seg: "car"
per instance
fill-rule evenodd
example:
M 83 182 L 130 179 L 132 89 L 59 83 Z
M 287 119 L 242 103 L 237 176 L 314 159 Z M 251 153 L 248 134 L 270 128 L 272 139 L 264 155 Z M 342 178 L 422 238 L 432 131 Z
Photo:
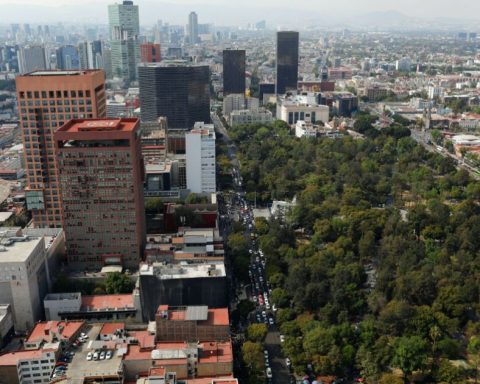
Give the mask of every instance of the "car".
M 267 351 L 265 348 L 264 353 L 265 358 L 268 358 L 269 354 L 268 349 Z
M 86 357 L 87 362 L 88 361 L 91 361 L 93 357 L 93 356 L 92 352 L 89 352 Z
M 262 311 L 262 317 L 265 318 L 267 317 L 266 311 Z
M 80 335 L 80 337 L 88 339 L 88 335 L 86 333 L 82 332 Z
M 274 325 L 274 320 L 271 316 L 268 320 L 270 325 Z
M 273 377 L 271 368 L 269 366 L 266 370 L 267 379 L 268 377 L 269 379 Z
M 261 323 L 262 322 L 262 318 L 257 312 L 257 323 Z
M 285 361 L 288 368 L 289 367 L 291 366 L 291 360 L 287 357 Z
M 106 359 L 111 359 L 112 357 L 112 352 L 111 351 L 107 351 L 106 355 Z
M 269 364 L 269 362 L 268 358 L 265 358 L 265 366 L 267 367 L 271 366 Z
M 97 360 L 99 359 L 99 355 L 98 351 L 95 351 L 93 355 L 93 360 Z
M 276 312 L 277 310 L 277 308 L 275 304 L 273 304 L 272 307 L 273 312 Z
M 280 337 L 280 342 L 283 343 L 285 342 L 285 336 L 281 334 Z
M 104 352 L 103 350 L 100 354 L 99 358 L 100 360 L 104 360 L 106 356 L 105 350 Z
M 267 302 L 265 302 L 265 306 L 267 310 L 271 310 L 269 309 L 271 308 L 269 303 Z
M 255 303 L 258 301 L 257 297 L 255 296 L 252 297 L 252 298 Z

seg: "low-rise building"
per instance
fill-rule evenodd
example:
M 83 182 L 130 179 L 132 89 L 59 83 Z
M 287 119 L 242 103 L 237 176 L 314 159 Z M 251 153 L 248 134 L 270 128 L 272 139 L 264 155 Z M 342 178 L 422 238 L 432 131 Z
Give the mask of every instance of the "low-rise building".
M 7 384 L 25 384 L 50 383 L 50 378 L 55 366 L 58 349 L 50 349 L 49 348 L 34 350 L 25 350 L 6 353 L 0 356 L 0 382 Z
M 209 340 L 221 341 L 230 339 L 230 334 L 228 308 L 219 308 L 215 309 L 204 306 L 170 307 L 167 305 L 160 305 L 156 314 L 156 337 L 157 341 L 194 341 L 198 340 L 202 341 Z
M 139 292 L 136 288 L 132 294 L 98 295 L 83 295 L 79 292 L 69 293 L 56 293 L 48 294 L 44 300 L 45 316 L 47 320 L 59 320 L 63 319 L 72 320 L 78 319 L 91 322 L 106 321 L 113 321 L 129 319 L 133 321 L 141 321 L 142 318 Z
M 250 110 L 245 109 L 243 110 L 237 110 L 232 112 L 229 117 L 229 122 L 230 126 L 235 127 L 240 125 L 249 124 L 268 124 L 273 121 L 273 117 L 272 113 L 268 110 L 261 108 L 260 109 Z
M 318 94 L 312 93 L 304 93 L 300 94 L 288 94 L 278 98 L 277 105 L 277 119 L 282 120 L 291 125 L 295 124 L 300 120 L 308 122 L 315 123 L 318 121 L 325 123 L 329 121 L 329 107 L 325 105 L 320 105 L 318 102 Z

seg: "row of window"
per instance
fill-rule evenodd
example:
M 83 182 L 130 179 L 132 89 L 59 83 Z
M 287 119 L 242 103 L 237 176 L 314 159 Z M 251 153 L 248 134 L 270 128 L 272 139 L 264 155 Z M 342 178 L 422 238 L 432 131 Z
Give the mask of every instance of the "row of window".
M 59 90 L 55 91 L 19 91 L 20 99 L 25 99 L 25 98 L 29 99 L 33 98 L 37 99 L 41 97 L 42 98 L 62 98 L 91 97 L 91 93 L 90 90 L 72 90 L 70 91 L 66 90 L 62 91 Z

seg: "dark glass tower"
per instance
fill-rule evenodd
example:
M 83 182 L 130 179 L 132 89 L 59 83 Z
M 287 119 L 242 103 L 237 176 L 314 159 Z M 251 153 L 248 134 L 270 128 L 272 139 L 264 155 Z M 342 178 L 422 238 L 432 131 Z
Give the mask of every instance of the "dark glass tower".
M 224 95 L 233 94 L 245 94 L 245 61 L 246 55 L 245 50 L 223 50 L 223 73 Z
M 142 121 L 156 121 L 161 116 L 167 118 L 168 128 L 185 129 L 191 129 L 196 121 L 210 122 L 210 72 L 208 66 L 198 66 L 176 61 L 171 62 L 165 61 L 161 63 L 146 63 L 139 66 L 139 77 L 141 112 Z
M 283 94 L 287 91 L 297 89 L 298 75 L 299 43 L 299 33 L 292 31 L 285 31 L 281 32 L 277 32 L 277 43 L 276 76 L 276 94 Z

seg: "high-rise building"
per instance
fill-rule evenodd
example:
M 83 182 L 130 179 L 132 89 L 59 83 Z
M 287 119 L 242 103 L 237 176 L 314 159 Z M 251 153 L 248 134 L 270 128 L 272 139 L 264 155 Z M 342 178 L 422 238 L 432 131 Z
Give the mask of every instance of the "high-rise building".
M 55 132 L 54 137 L 62 205 L 62 219 L 66 242 L 68 263 L 75 268 L 100 268 L 106 265 L 120 265 L 127 268 L 136 268 L 142 259 L 145 240 L 145 219 L 143 189 L 143 161 L 141 156 L 140 127 L 139 119 L 80 119 L 70 121 Z
M 19 61 L 19 70 L 21 74 L 25 74 L 37 70 L 43 70 L 47 69 L 47 65 L 46 60 L 45 51 L 44 47 L 40 46 L 26 46 L 20 48 L 18 59 Z
M 216 193 L 216 166 L 215 143 L 215 133 L 213 124 L 205 124 L 202 122 L 197 122 L 192 130 L 186 134 L 186 159 L 187 167 L 186 171 L 187 183 L 187 188 L 193 193 Z
M 246 55 L 245 50 L 223 50 L 223 74 L 224 96 L 230 94 L 245 94 L 245 57 Z
M 188 35 L 189 41 L 191 44 L 195 44 L 199 42 L 198 29 L 198 17 L 196 13 L 192 11 L 189 15 L 188 31 Z
M 79 53 L 77 47 L 71 45 L 68 45 L 57 48 L 56 51 L 57 69 L 65 70 L 78 69 L 80 68 L 80 64 Z
M 156 63 L 161 61 L 161 51 L 160 44 L 152 43 L 145 43 L 140 45 L 141 53 L 141 62 L 144 63 Z
M 112 76 L 120 78 L 127 82 L 136 80 L 137 76 L 136 66 L 140 62 L 139 21 L 139 11 L 138 6 L 133 4 L 133 1 L 128 0 L 124 0 L 122 4 L 114 4 L 108 6 L 111 44 Z
M 67 121 L 73 118 L 83 118 L 104 117 L 106 112 L 105 79 L 103 71 L 38 71 L 16 78 L 17 99 L 19 104 L 19 115 L 24 147 L 24 153 L 27 175 L 27 189 L 26 194 L 27 208 L 32 211 L 35 227 L 61 227 L 61 211 L 59 189 L 57 177 L 57 170 L 54 152 L 53 132 L 60 127 Z
M 209 66 L 191 65 L 186 62 L 173 61 L 162 61 L 161 63 L 149 64 L 140 64 L 139 69 L 139 78 L 141 113 L 142 121 L 155 121 L 160 117 L 166 117 L 168 122 L 168 128 L 191 129 L 196 121 L 210 122 L 210 73 Z
M 289 90 L 297 90 L 298 74 L 299 48 L 299 33 L 294 31 L 283 31 L 277 33 L 276 69 L 276 94 L 283 94 Z
M 88 43 L 87 41 L 79 43 L 79 53 L 80 69 L 104 69 L 103 53 L 102 55 L 103 49 L 101 40 L 96 40 Z

